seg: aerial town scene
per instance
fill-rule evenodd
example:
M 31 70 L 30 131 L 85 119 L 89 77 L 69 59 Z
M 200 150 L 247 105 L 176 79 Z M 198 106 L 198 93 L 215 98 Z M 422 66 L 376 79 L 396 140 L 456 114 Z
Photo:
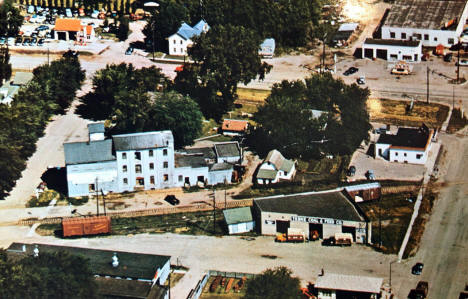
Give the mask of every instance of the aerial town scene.
M 468 119 L 468 0 L 0 0 L 0 201 L 0 298 L 272 299 L 468 299 Z

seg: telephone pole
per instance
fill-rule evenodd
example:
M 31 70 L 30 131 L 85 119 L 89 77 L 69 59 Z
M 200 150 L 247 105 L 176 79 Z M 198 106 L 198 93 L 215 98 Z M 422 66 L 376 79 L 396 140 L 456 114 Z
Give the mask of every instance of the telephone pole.
M 428 66 L 427 67 L 427 103 L 429 103 L 429 72 L 430 70 Z
M 98 197 L 99 193 L 98 189 L 99 191 L 98 186 L 98 179 L 96 176 L 95 183 L 96 198 L 97 210 L 97 216 L 99 216 L 99 204 Z

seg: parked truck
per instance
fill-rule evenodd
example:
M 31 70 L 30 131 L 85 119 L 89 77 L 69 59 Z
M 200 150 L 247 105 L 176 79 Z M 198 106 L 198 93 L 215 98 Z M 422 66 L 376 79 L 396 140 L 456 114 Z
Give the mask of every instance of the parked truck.
M 428 290 L 428 282 L 424 281 L 419 281 L 416 288 L 411 290 L 408 296 L 408 299 L 423 299 L 427 298 Z
M 305 233 L 300 229 L 292 228 L 288 228 L 288 229 L 287 233 L 283 233 L 277 234 L 275 241 L 278 242 L 305 242 L 306 240 Z
M 348 233 L 335 233 L 335 235 L 327 239 L 324 239 L 322 243 L 323 246 L 351 246 L 353 242 L 353 238 L 352 234 Z

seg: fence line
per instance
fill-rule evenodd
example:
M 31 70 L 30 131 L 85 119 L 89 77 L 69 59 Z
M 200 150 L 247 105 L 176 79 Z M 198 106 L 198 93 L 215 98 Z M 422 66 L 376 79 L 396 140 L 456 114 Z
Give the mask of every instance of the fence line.
M 406 192 L 410 192 L 417 191 L 420 187 L 421 186 L 417 184 L 415 185 L 410 185 L 398 186 L 394 186 L 382 187 L 381 191 L 383 195 L 384 194 L 392 194 Z
M 205 276 L 198 282 L 196 287 L 194 288 L 196 289 L 192 289 L 187 298 L 188 299 L 197 299 L 200 297 L 203 290 L 210 276 L 208 273 L 207 275 L 203 275 Z
M 207 204 L 196 204 L 196 205 L 176 207 L 166 208 L 158 208 L 139 210 L 128 211 L 110 212 L 105 213 L 112 218 L 124 218 L 159 215 L 182 213 L 198 212 L 205 211 L 209 211 L 213 209 L 213 205 Z M 45 224 L 57 224 L 61 223 L 62 219 L 73 218 L 72 217 L 65 217 L 53 217 L 41 219 L 29 219 L 21 220 L 17 223 L 20 225 L 32 225 L 36 223 Z M 253 200 L 248 199 L 246 200 L 239 200 L 227 202 L 225 206 L 225 202 L 216 202 L 216 209 L 227 209 L 240 207 L 253 206 Z

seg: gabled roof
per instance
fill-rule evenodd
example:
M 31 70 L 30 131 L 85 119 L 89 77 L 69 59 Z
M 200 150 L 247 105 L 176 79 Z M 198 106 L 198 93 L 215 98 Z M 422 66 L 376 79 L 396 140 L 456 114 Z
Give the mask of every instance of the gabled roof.
M 243 207 L 239 208 L 229 209 L 223 210 L 223 212 L 225 220 L 228 225 L 241 223 L 254 221 L 253 220 L 252 213 L 250 207 Z
M 360 25 L 357 23 L 344 23 L 342 24 L 341 24 L 338 30 L 339 31 L 350 31 L 354 32 L 357 28 Z
M 77 32 L 82 30 L 81 22 L 79 19 L 75 19 L 57 18 L 56 21 L 54 29 L 56 31 L 73 31 Z
M 399 128 L 396 135 L 386 134 L 381 134 L 377 142 L 379 144 L 390 144 L 392 148 L 396 149 L 399 148 L 404 149 L 425 150 L 431 141 L 432 135 L 434 131 L 425 127 L 419 128 Z
M 210 166 L 209 172 L 210 171 L 217 171 L 233 169 L 233 165 L 225 162 L 221 162 L 223 163 L 216 163 Z
M 112 152 L 112 140 L 109 139 L 105 140 L 100 140 L 98 141 L 84 142 L 64 143 L 65 161 L 66 165 L 74 164 L 93 163 L 98 162 L 111 161 L 116 159 Z
M 257 174 L 257 179 L 271 179 L 271 180 L 275 179 L 278 172 L 278 171 L 270 169 L 262 169 L 260 168 Z
M 98 133 L 104 133 L 105 131 L 104 122 L 96 122 L 94 123 L 90 123 L 87 125 L 89 133 L 89 134 Z
M 222 129 L 224 131 L 229 131 L 240 132 L 244 132 L 248 127 L 248 121 L 244 120 L 225 119 L 223 120 Z
M 197 36 L 204 32 L 208 31 L 210 27 L 209 26 L 204 20 L 201 20 L 193 27 L 184 22 L 181 25 L 176 33 L 178 35 L 187 40 L 191 39 L 193 36 Z
M 221 157 L 234 157 L 241 156 L 241 151 L 238 141 L 232 142 L 215 143 L 214 146 L 215 151 L 218 158 Z
M 380 290 L 382 286 L 383 280 L 382 278 L 362 276 L 353 275 L 349 275 L 330 273 L 324 273 L 324 275 L 318 277 L 314 286 L 319 289 L 336 290 L 350 291 L 357 292 L 370 293 L 374 294 L 376 293 L 380 294 Z
M 342 191 L 332 190 L 333 191 L 311 192 L 267 197 L 254 199 L 254 204 L 263 212 L 272 212 L 288 214 L 294 214 L 300 216 L 324 218 L 340 220 L 357 221 L 359 222 L 366 221 L 366 217 L 351 201 Z
M 200 35 L 201 33 L 206 32 L 210 29 L 210 27 L 206 21 L 202 19 L 197 24 L 193 26 L 193 28 L 196 32 L 197 35 Z
M 284 157 L 278 150 L 274 149 L 269 152 L 264 162 L 270 163 L 273 164 L 278 171 L 280 170 L 288 172 L 291 170 L 294 165 L 294 162 L 285 158 Z
M 29 72 L 16 72 L 14 78 L 11 83 L 13 85 L 17 85 L 19 86 L 27 84 L 30 80 L 32 80 L 34 76 L 33 73 Z
M 158 268 L 162 269 L 170 260 L 170 256 L 136 253 L 120 251 L 104 250 L 86 248 L 63 246 L 43 244 L 34 244 L 14 243 L 7 249 L 7 253 L 16 254 L 26 254 L 31 255 L 36 245 L 38 246 L 39 251 L 39 255 L 43 252 L 53 253 L 61 251 L 65 251 L 71 254 L 80 256 L 88 259 L 90 268 L 93 274 L 103 276 L 140 279 L 152 280 Z M 119 263 L 117 267 L 112 267 L 112 258 L 116 252 Z M 26 252 L 21 251 L 24 244 L 26 248 Z
M 168 130 L 164 131 L 159 131 L 136 133 L 116 135 L 113 135 L 112 138 L 114 142 L 115 151 L 138 150 L 165 147 L 169 146 L 173 144 L 173 136 L 171 131 Z

